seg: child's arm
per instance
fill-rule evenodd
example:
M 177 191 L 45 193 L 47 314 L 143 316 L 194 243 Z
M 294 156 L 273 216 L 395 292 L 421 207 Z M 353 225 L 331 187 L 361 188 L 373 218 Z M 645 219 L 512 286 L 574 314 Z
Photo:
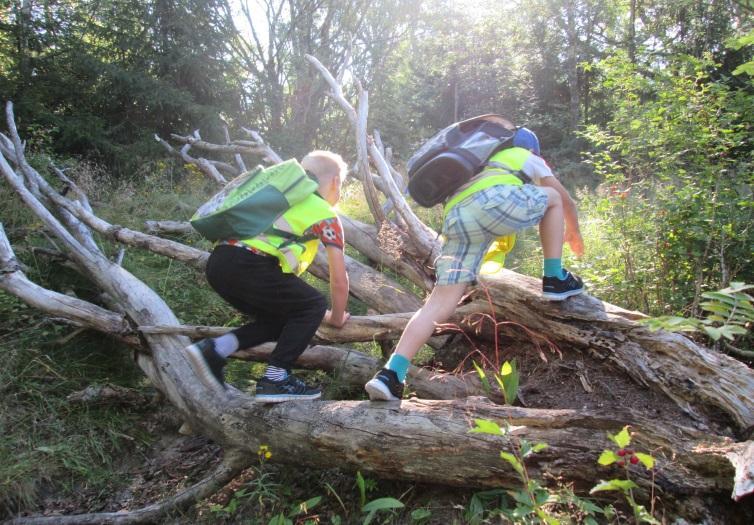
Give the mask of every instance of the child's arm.
M 346 310 L 349 291 L 349 281 L 346 269 L 343 249 L 331 245 L 327 245 L 326 250 L 329 268 L 329 276 L 332 308 L 326 312 L 324 320 L 326 323 L 336 327 L 342 327 L 351 315 Z
M 553 176 L 540 178 L 540 185 L 550 187 L 556 190 L 560 195 L 563 203 L 563 207 L 565 226 L 565 240 L 577 256 L 583 255 L 584 251 L 584 247 L 579 225 L 577 209 L 576 205 L 570 194 L 557 178 Z

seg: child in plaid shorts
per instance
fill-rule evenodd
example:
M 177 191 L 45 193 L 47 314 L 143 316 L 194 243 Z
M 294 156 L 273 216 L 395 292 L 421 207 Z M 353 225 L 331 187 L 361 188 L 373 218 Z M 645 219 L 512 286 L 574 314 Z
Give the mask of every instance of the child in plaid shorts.
M 543 296 L 550 300 L 558 301 L 583 292 L 583 281 L 562 267 L 562 247 L 566 241 L 577 256 L 583 255 L 583 241 L 580 233 L 576 205 L 568 192 L 557 179 L 540 155 L 539 142 L 535 134 L 526 128 L 519 128 L 513 140 L 513 147 L 501 151 L 491 157 L 487 168 L 458 190 L 446 206 L 442 233 L 446 239 L 436 265 L 436 284 L 424 306 L 416 312 L 407 325 L 394 352 L 386 364 L 365 386 L 371 400 L 396 400 L 402 397 L 406 374 L 412 358 L 433 333 L 436 324 L 444 322 L 453 312 L 469 284 L 475 281 L 485 254 L 495 239 L 538 224 L 544 259 L 543 278 Z

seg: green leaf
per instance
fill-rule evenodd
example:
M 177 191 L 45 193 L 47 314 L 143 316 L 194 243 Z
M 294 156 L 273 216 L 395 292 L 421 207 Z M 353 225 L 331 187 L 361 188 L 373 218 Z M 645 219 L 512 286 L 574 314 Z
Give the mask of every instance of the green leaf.
M 740 292 L 749 289 L 754 289 L 754 284 L 748 284 L 744 282 L 735 281 L 730 283 L 730 286 L 722 291 L 725 292 Z M 752 37 L 754 38 L 754 33 L 752 33 Z
M 498 424 L 490 420 L 482 419 L 475 419 L 474 422 L 476 426 L 468 431 L 471 433 L 480 433 L 492 435 L 499 435 L 501 436 L 505 434 Z
M 720 330 L 716 328 L 708 326 L 704 326 L 703 329 L 707 334 L 709 337 L 715 341 L 717 341 L 721 338 L 722 334 Z
M 305 501 L 300 503 L 298 506 L 294 507 L 294 513 L 290 516 L 296 516 L 300 514 L 306 514 L 313 508 L 320 503 L 322 496 L 317 496 Z
M 540 506 L 547 502 L 550 498 L 550 494 L 547 490 L 542 489 L 534 491 L 534 498 L 537 505 Z
M 268 523 L 268 525 L 292 525 L 292 521 L 284 516 L 281 512 L 280 514 L 277 515 L 272 517 Z
M 517 506 L 515 510 L 511 513 L 511 517 L 515 519 L 518 518 L 524 518 L 533 513 L 533 508 L 530 506 L 521 504 Z
M 627 447 L 630 443 L 631 439 L 630 435 L 628 431 L 628 426 L 625 426 L 618 434 L 614 435 L 608 434 L 609 439 L 615 443 L 619 448 L 623 448 Z
M 484 392 L 489 395 L 491 393 L 491 389 L 489 381 L 483 369 L 474 361 L 471 361 L 480 379 L 482 386 Z
M 530 507 L 534 505 L 528 493 L 524 489 L 519 491 L 509 491 L 509 493 L 513 498 L 517 502 Z
M 510 362 L 506 361 L 501 368 L 501 375 L 495 377 L 503 392 L 506 404 L 512 404 L 515 402 L 517 395 L 519 383 L 519 375 L 517 371 L 516 361 L 515 359 Z
M 721 335 L 726 338 L 730 340 L 734 340 L 736 335 L 745 335 L 748 331 L 744 328 L 740 326 L 736 325 L 726 325 L 719 328 Z
M 614 479 L 607 481 L 603 481 L 594 486 L 590 491 L 590 495 L 591 494 L 602 491 L 621 490 L 619 491 L 625 492 L 630 489 L 638 487 L 633 481 L 629 480 L 624 480 Z
M 729 294 L 721 292 L 705 292 L 701 296 L 707 299 L 711 299 L 719 303 L 728 304 L 726 305 L 735 306 L 737 302 L 737 299 Z
M 651 455 L 638 452 L 634 454 L 639 460 L 647 469 L 651 469 L 654 467 L 655 461 Z
M 533 446 L 532 451 L 533 453 L 537 453 L 547 448 L 548 448 L 548 444 L 544 443 L 538 443 Z
M 546 443 L 539 443 L 532 445 L 528 442 L 522 439 L 521 444 L 521 457 L 526 458 L 533 454 L 535 454 L 549 447 Z
M 717 303 L 705 302 L 700 305 L 704 310 L 710 312 L 719 314 L 726 317 L 731 313 L 731 307 Z
M 600 465 L 607 466 L 618 461 L 619 457 L 616 453 L 611 450 L 604 450 L 598 459 L 598 462 Z
M 419 508 L 411 512 L 411 518 L 413 522 L 418 522 L 431 518 L 432 513 L 429 509 Z
M 356 480 L 357 486 L 359 490 L 360 497 L 360 501 L 362 506 L 366 503 L 366 492 L 365 481 L 360 471 L 357 471 Z
M 376 499 L 368 503 L 362 507 L 362 512 L 370 512 L 382 510 L 386 510 L 399 508 L 403 508 L 404 504 L 395 498 L 387 497 Z
M 500 457 L 505 460 L 521 475 L 523 475 L 523 467 L 519 460 L 512 454 L 508 452 L 502 451 L 500 453 Z
M 577 498 L 579 499 L 575 502 L 578 507 L 584 511 L 591 514 L 600 513 L 600 514 L 605 513 L 603 509 L 591 501 L 583 498 Z
M 643 505 L 636 505 L 636 513 L 640 522 L 649 523 L 653 525 L 661 525 L 661 523 L 650 514 Z

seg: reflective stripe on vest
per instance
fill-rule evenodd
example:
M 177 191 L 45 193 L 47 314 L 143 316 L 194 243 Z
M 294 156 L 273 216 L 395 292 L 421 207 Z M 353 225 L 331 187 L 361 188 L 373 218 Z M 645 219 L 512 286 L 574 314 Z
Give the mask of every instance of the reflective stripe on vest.
M 251 239 L 242 240 L 241 242 L 263 252 L 277 257 L 283 272 L 299 275 L 305 271 L 315 258 L 318 249 L 319 239 L 312 236 L 304 236 L 304 232 L 317 223 L 327 219 L 336 217 L 337 213 L 329 203 L 316 194 L 312 194 L 291 208 L 275 221 L 272 228 L 263 234 Z
M 523 185 L 523 181 L 515 173 L 520 172 L 527 159 L 532 155 L 531 151 L 519 147 L 505 148 L 488 159 L 488 166 L 483 169 L 479 176 L 480 178 L 468 187 L 453 196 L 444 207 L 444 217 L 456 205 L 470 196 L 489 187 L 497 185 Z

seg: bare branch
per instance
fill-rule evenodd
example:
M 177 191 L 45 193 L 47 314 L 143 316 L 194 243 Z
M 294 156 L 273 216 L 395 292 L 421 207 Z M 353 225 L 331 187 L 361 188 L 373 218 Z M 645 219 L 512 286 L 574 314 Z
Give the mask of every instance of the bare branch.
M 17 263 L 12 248 L 1 223 L 0 225 L 0 288 L 16 296 L 29 305 L 54 316 L 63 317 L 79 326 L 90 328 L 126 340 L 131 344 L 139 344 L 124 316 L 110 311 L 83 300 L 43 288 L 30 281 L 23 273 Z
M 268 146 L 257 131 L 245 128 L 240 128 L 251 137 L 259 147 L 263 148 L 263 153 L 265 157 L 271 164 L 276 164 L 284 161 L 269 145 Z
M 244 161 L 240 153 L 234 153 L 234 159 L 240 172 L 243 173 L 247 171 Z M 231 141 L 229 132 L 227 124 L 223 126 L 223 128 L 226 145 L 230 145 Z
M 188 151 L 192 144 L 187 144 L 179 151 L 175 150 L 171 145 L 155 134 L 155 140 L 159 143 L 171 154 L 181 158 L 185 162 L 194 165 L 198 168 L 219 185 L 224 185 L 228 182 L 222 174 L 218 170 L 217 165 L 224 166 L 223 169 L 231 172 L 232 174 L 237 175 L 236 169 L 226 163 L 219 163 L 201 158 L 195 158 L 189 155 Z

